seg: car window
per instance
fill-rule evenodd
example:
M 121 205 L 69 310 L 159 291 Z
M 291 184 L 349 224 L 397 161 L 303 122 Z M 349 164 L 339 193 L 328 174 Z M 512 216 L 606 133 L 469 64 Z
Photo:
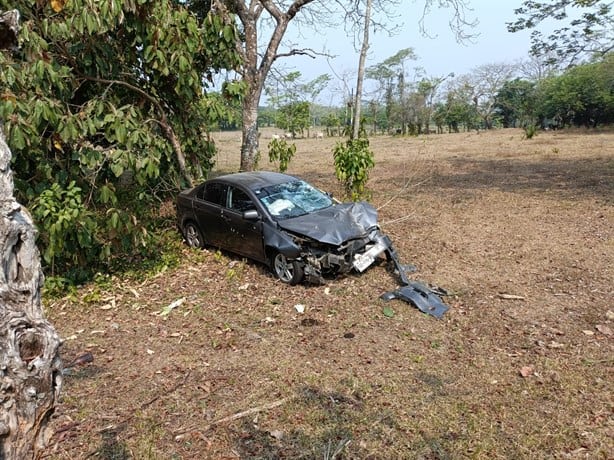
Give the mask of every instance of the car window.
M 229 208 L 238 212 L 243 212 L 256 209 L 255 205 L 248 195 L 243 191 L 234 187 L 230 187 L 228 193 L 228 206 Z
M 211 203 L 222 206 L 226 206 L 226 199 L 227 185 L 219 183 L 208 183 L 204 188 L 202 197 L 201 198 Z
M 271 214 L 274 218 L 281 219 L 295 217 L 326 208 L 332 205 L 332 199 L 327 195 L 303 181 L 299 180 L 275 185 L 261 189 L 256 192 L 260 200 Z

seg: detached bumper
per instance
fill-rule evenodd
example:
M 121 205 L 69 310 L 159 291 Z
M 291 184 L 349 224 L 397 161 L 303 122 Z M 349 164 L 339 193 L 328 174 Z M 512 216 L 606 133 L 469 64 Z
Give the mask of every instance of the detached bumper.
M 418 282 L 411 282 L 410 284 L 402 286 L 394 291 L 386 292 L 380 296 L 381 299 L 387 301 L 395 299 L 399 299 L 412 304 L 425 313 L 440 319 L 449 308 L 441 299 L 438 295 L 433 292 L 430 288 Z
M 333 266 L 337 268 L 337 272 L 345 273 L 353 269 L 361 273 L 371 266 L 383 253 L 393 266 L 394 272 L 399 278 L 399 287 L 395 290 L 384 293 L 379 297 L 383 300 L 388 301 L 398 299 L 414 305 L 422 312 L 440 319 L 449 308 L 439 297 L 440 292 L 435 292 L 426 285 L 409 279 L 407 274 L 417 270 L 414 266 L 401 264 L 397 253 L 389 237 L 378 230 L 373 231 L 368 238 L 368 244 L 361 246 L 361 251 L 349 256 L 341 254 L 324 253 L 317 256 L 310 254 L 306 255 L 304 260 L 307 262 L 304 269 L 305 277 L 308 282 L 320 284 L 325 282 L 321 270 Z M 347 249 L 348 253 L 352 253 L 351 249 Z

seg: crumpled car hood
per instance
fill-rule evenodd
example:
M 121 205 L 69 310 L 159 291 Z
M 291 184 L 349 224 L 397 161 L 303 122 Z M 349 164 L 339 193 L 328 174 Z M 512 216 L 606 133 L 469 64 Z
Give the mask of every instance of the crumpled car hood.
M 377 224 L 377 211 L 369 204 L 364 202 L 337 204 L 325 209 L 294 218 L 278 221 L 279 226 L 284 230 L 310 238 L 326 244 L 339 245 L 349 240 L 366 236 L 369 230 Z

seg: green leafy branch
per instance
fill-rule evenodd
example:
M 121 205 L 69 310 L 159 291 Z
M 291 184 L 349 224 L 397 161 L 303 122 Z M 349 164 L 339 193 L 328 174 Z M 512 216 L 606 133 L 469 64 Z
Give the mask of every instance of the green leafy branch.
M 336 177 L 343 185 L 347 196 L 356 201 L 367 197 L 366 185 L 368 180 L 370 171 L 375 165 L 373 152 L 369 148 L 369 141 L 365 138 L 360 138 L 356 139 L 350 139 L 343 143 L 340 142 L 336 144 L 333 150 L 334 161 Z

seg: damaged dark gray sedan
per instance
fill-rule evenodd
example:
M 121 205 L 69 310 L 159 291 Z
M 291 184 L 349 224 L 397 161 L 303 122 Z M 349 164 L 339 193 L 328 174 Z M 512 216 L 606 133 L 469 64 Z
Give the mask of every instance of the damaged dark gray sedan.
M 232 252 L 266 264 L 282 282 L 296 284 L 304 280 L 313 283 L 322 283 L 325 276 L 349 272 L 353 269 L 362 272 L 382 254 L 391 248 L 390 241 L 378 228 L 376 211 L 369 203 L 339 203 L 326 193 L 293 176 L 272 172 L 247 172 L 220 176 L 179 194 L 177 201 L 177 217 L 179 227 L 188 245 L 199 248 L 208 245 Z
M 304 280 L 313 283 L 322 283 L 326 277 L 354 271 L 363 272 L 380 257 L 385 256 L 399 279 L 399 287 L 380 296 L 383 301 L 399 299 L 414 305 L 424 313 L 440 318 L 448 309 L 439 296 L 445 293 L 408 278 L 407 273 L 414 271 L 415 267 L 402 265 L 389 238 L 379 230 L 376 211 L 369 203 L 341 203 L 302 180 L 289 175 L 271 172 L 247 172 L 220 176 L 179 194 L 176 203 L 178 225 L 188 245 L 195 247 L 212 246 L 238 254 L 266 264 L 282 282 L 294 285 Z

